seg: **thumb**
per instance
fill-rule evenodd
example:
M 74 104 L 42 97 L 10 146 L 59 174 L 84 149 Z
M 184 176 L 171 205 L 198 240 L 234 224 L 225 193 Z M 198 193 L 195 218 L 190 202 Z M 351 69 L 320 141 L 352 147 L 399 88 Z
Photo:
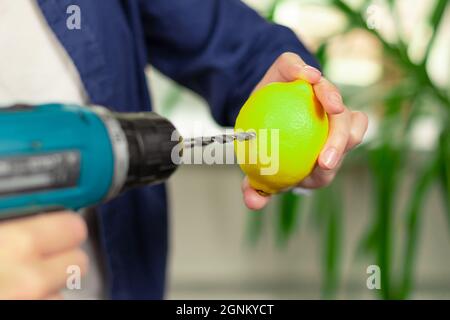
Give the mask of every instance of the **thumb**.
M 242 183 L 241 187 L 243 195 L 244 202 L 247 207 L 252 210 L 259 210 L 266 206 L 270 200 L 271 196 L 264 196 L 260 195 L 257 191 L 250 186 L 248 179 L 248 177 L 245 177 Z
M 302 79 L 312 84 L 318 83 L 321 78 L 321 72 L 317 69 L 313 67 L 306 64 L 297 54 L 289 52 L 285 52 L 277 58 L 277 59 L 273 64 L 268 70 L 260 82 L 255 89 L 256 90 L 270 83 L 275 82 L 288 82 L 293 81 L 298 79 Z

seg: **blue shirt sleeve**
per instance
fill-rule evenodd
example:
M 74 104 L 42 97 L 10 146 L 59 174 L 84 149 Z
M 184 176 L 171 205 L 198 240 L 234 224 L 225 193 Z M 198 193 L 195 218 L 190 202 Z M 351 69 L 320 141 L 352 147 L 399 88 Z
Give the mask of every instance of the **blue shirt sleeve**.
M 177 82 L 204 97 L 209 104 L 214 118 L 220 125 L 233 125 L 240 108 L 268 68 L 281 53 L 288 51 L 298 53 L 308 64 L 318 67 L 317 62 L 290 29 L 268 22 L 239 0 L 141 0 L 149 63 Z

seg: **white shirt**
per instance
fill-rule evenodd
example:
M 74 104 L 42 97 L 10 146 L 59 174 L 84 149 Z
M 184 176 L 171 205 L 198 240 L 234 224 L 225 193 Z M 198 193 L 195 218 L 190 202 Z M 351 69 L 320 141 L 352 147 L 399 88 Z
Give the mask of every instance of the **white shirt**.
M 0 39 L 1 43 L 0 60 L 0 105 L 4 106 L 19 103 L 39 104 L 49 102 L 74 103 L 85 104 L 88 99 L 78 73 L 70 58 L 49 27 L 37 4 L 32 0 L 0 0 Z
M 69 103 L 84 105 L 89 101 L 78 72 L 69 56 L 49 27 L 35 0 L 0 0 L 0 106 L 14 105 L 18 103 L 39 104 L 52 102 Z M 70 299 L 95 299 L 103 297 L 102 283 L 100 279 L 97 258 L 93 252 L 92 243 L 88 241 L 84 247 L 90 257 L 90 268 L 88 276 L 83 280 L 81 290 L 63 291 L 64 297 Z

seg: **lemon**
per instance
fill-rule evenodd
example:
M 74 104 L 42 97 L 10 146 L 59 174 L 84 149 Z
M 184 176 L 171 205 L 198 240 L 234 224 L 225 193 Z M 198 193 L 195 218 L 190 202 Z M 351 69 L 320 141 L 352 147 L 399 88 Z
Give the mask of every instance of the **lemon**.
M 287 189 L 297 184 L 310 174 L 325 143 L 328 135 L 328 119 L 310 84 L 302 80 L 284 83 L 278 82 L 267 85 L 252 94 L 240 111 L 235 124 L 235 131 L 255 132 L 256 138 L 249 141 L 235 141 L 235 147 L 236 157 L 241 168 L 248 176 L 250 185 L 263 194 L 273 194 Z

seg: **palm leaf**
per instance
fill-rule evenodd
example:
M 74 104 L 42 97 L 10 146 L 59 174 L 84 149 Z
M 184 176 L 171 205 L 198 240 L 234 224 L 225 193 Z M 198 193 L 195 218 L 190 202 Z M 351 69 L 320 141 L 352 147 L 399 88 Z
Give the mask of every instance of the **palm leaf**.
M 399 298 L 404 299 L 408 297 L 411 291 L 413 279 L 413 269 L 415 265 L 415 260 L 419 235 L 419 229 L 424 201 L 429 190 L 435 178 L 438 171 L 440 158 L 438 151 L 433 160 L 432 158 L 419 175 L 417 181 L 414 185 L 414 189 L 411 194 L 406 212 L 406 236 L 404 258 L 402 272 L 402 286 L 400 289 Z
M 433 45 L 441 23 L 448 3 L 448 0 L 438 0 L 436 4 L 432 14 L 430 18 L 430 23 L 433 29 L 433 32 L 430 40 L 427 46 L 425 57 L 423 63 L 425 66 L 427 62 L 430 55 L 430 52 Z
M 439 174 L 440 182 L 443 198 L 444 206 L 448 223 L 449 230 L 450 232 L 450 129 L 448 125 L 441 135 L 439 141 L 439 151 L 440 155 L 439 170 Z
M 292 235 L 296 230 L 298 226 L 299 217 L 301 212 L 301 206 L 303 198 L 291 192 L 287 192 L 279 196 L 280 202 L 280 212 L 275 216 L 277 221 L 276 226 L 277 226 L 276 231 L 277 238 L 279 246 L 285 246 L 288 241 Z

